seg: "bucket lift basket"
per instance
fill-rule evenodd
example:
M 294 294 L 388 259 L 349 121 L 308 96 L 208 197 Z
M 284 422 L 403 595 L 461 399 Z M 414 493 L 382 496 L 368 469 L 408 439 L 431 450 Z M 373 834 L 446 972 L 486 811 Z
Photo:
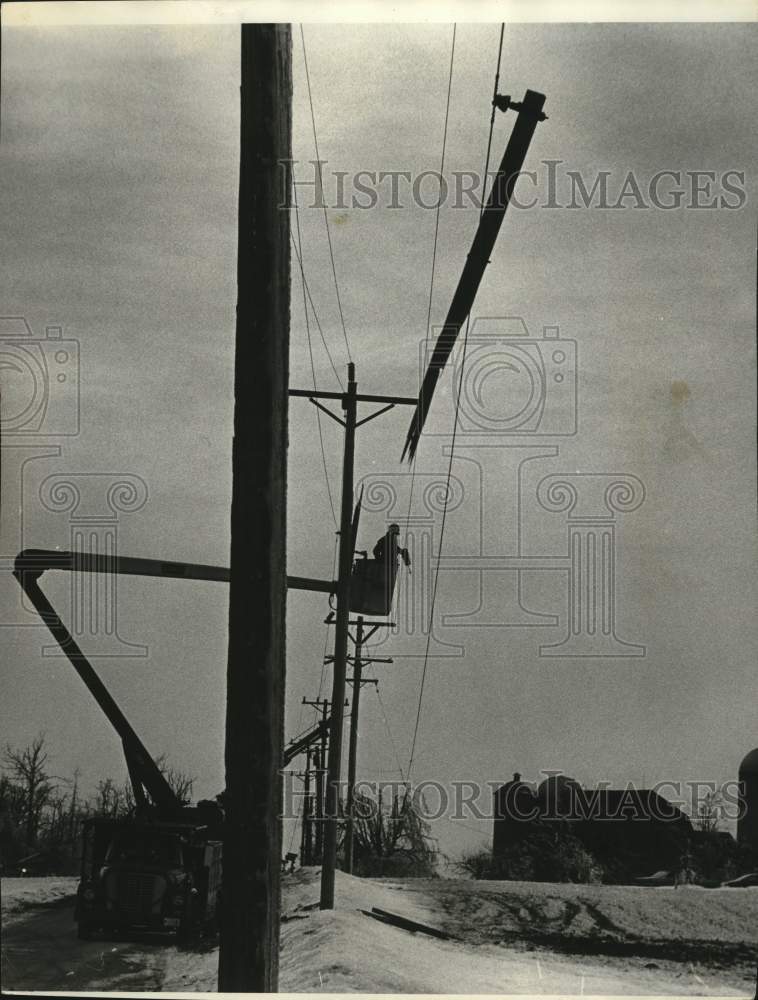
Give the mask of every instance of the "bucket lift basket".
M 391 611 L 397 575 L 397 561 L 393 566 L 389 560 L 362 558 L 353 563 L 350 591 L 350 612 L 371 615 L 388 616 Z

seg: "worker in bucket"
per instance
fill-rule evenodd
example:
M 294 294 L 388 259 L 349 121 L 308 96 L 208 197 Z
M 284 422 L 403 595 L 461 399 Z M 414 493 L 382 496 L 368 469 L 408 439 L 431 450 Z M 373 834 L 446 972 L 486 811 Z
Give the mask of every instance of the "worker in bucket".
M 373 549 L 373 556 L 378 561 L 385 561 L 389 567 L 396 570 L 398 557 L 402 558 L 405 566 L 410 569 L 410 557 L 407 548 L 400 547 L 398 543 L 400 528 L 398 524 L 392 523 L 387 531 L 377 542 Z

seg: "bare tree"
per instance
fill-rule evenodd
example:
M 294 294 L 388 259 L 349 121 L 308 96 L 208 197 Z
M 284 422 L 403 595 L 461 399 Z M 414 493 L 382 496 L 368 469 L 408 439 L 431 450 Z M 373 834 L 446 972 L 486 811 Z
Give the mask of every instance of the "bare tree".
M 722 812 L 723 800 L 721 792 L 717 790 L 706 793 L 702 802 L 698 802 L 695 824 L 696 828 L 704 832 L 713 832 L 718 830 Z
M 422 875 L 433 875 L 439 852 L 435 839 L 431 836 L 429 823 L 422 817 L 426 810 L 422 798 L 415 802 L 405 791 L 392 796 L 390 803 L 385 802 L 380 787 L 376 800 L 358 791 L 355 796 L 354 840 L 359 868 L 372 874 L 383 873 L 385 867 L 399 866 L 411 873 Z
M 118 818 L 126 812 L 123 792 L 111 778 L 98 781 L 94 802 L 94 811 L 97 816 L 108 818 Z
M 76 766 L 71 783 L 71 793 L 68 814 L 68 840 L 73 843 L 75 837 L 78 819 L 78 813 L 77 811 L 80 807 L 78 796 L 80 773 L 80 769 Z
M 156 758 L 156 763 L 172 790 L 182 804 L 186 805 L 190 804 L 193 794 L 195 777 L 188 774 L 167 764 L 167 754 L 162 754 Z
M 66 841 L 69 822 L 69 800 L 67 795 L 54 792 L 49 800 L 41 824 L 41 836 L 47 846 L 59 846 Z
M 128 779 L 124 784 L 121 792 L 124 805 L 124 809 L 127 814 L 134 812 L 136 805 L 133 788 L 131 783 Z
M 56 787 L 45 769 L 48 759 L 44 734 L 40 734 L 30 745 L 22 750 L 15 749 L 8 743 L 3 754 L 3 762 L 10 772 L 12 780 L 23 790 L 23 818 L 25 837 L 28 846 L 36 846 L 42 812 L 51 799 Z

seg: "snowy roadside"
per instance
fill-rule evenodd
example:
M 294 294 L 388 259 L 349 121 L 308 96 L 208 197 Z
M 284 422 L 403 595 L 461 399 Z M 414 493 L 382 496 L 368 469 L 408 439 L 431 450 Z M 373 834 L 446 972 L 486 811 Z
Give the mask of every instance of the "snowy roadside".
M 24 917 L 29 910 L 74 897 L 78 880 L 76 876 L 62 877 L 3 877 L 0 881 L 0 919 L 5 927 L 15 921 Z
M 620 995 L 752 996 L 752 984 L 745 973 L 706 969 L 687 963 L 655 959 L 565 955 L 542 949 L 456 940 L 444 941 L 381 923 L 360 911 L 377 907 L 438 928 L 451 929 L 445 922 L 446 909 L 435 896 L 444 884 L 360 879 L 337 872 L 335 911 L 323 912 L 318 909 L 318 869 L 302 869 L 284 881 L 279 989 L 288 992 L 454 993 L 591 994 Z M 171 953 L 165 972 L 163 991 L 216 991 L 217 949 L 204 954 Z M 466 914 L 474 922 L 486 922 L 484 912 Z M 457 886 L 448 882 L 444 889 L 454 894 Z
M 481 883 L 446 880 L 372 880 L 336 873 L 336 910 L 323 912 L 319 908 L 319 869 L 309 867 L 283 878 L 280 990 L 288 992 L 334 992 L 494 994 L 753 996 L 756 964 L 748 962 L 674 960 L 671 956 L 678 942 L 719 943 L 728 950 L 743 941 L 757 923 L 758 891 L 734 890 L 694 892 L 521 883 Z M 172 993 L 216 992 L 219 948 L 209 941 L 194 949 L 180 948 L 174 943 L 78 941 L 73 929 L 71 901 L 76 878 L 27 879 L 2 881 L 3 929 L 15 923 L 2 951 L 8 970 L 15 963 L 24 988 L 59 989 L 73 983 L 80 989 L 159 990 Z M 446 941 L 383 923 L 364 913 L 375 907 L 451 934 Z M 664 946 L 651 957 L 639 952 L 597 954 L 611 939 L 626 940 L 634 950 L 662 939 Z M 568 953 L 563 946 L 579 947 L 584 940 L 587 954 Z M 556 941 L 555 947 L 545 943 L 548 935 Z

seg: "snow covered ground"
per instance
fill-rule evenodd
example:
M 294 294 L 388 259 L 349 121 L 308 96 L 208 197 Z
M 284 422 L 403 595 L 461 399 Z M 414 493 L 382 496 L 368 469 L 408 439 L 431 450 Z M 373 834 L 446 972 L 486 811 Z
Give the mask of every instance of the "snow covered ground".
M 510 900 L 504 909 L 512 909 L 514 898 L 520 900 L 519 930 L 524 933 L 552 918 L 564 925 L 563 898 L 571 912 L 583 913 L 579 900 L 587 894 L 597 908 L 594 919 L 586 910 L 573 932 L 593 939 L 597 925 L 605 924 L 604 906 L 610 907 L 621 934 L 625 924 L 642 931 L 650 914 L 662 907 L 666 915 L 649 924 L 655 935 L 695 930 L 704 940 L 713 932 L 717 940 L 742 945 L 748 927 L 758 928 L 758 891 L 748 897 L 739 890 L 678 892 L 676 899 L 665 899 L 654 890 L 615 887 L 559 886 L 530 883 L 490 883 L 446 880 L 361 880 L 337 871 L 335 911 L 322 912 L 318 909 L 319 869 L 302 869 L 284 881 L 280 990 L 289 992 L 480 993 L 729 996 L 753 996 L 756 966 L 729 962 L 724 970 L 694 961 L 673 961 L 664 957 L 574 955 L 534 946 L 526 939 L 506 945 L 496 943 L 510 928 L 503 916 L 503 899 Z M 164 990 L 214 990 L 216 970 L 210 955 L 199 957 L 192 969 L 168 962 Z M 458 939 L 445 941 L 384 924 L 361 912 L 376 907 L 444 930 Z M 705 920 L 701 933 L 697 921 Z
M 731 890 L 665 889 L 447 880 L 368 880 L 337 873 L 335 911 L 318 910 L 320 871 L 312 867 L 284 877 L 280 987 L 281 992 L 468 993 L 593 995 L 754 996 L 756 951 L 749 950 L 758 929 L 758 889 Z M 211 941 L 194 951 L 163 942 L 77 941 L 70 902 L 76 879 L 3 879 L 3 976 L 8 989 L 161 991 L 173 993 L 216 990 L 218 950 Z M 362 912 L 377 907 L 442 930 L 452 936 L 447 941 L 382 923 Z

